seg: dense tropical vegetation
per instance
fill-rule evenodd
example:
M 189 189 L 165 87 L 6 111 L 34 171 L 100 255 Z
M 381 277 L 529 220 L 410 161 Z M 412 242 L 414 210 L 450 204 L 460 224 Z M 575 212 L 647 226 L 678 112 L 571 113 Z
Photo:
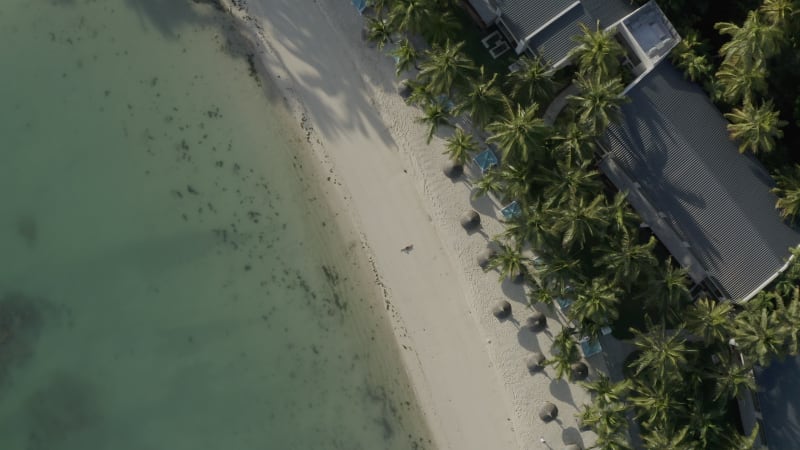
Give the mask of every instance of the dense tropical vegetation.
M 794 220 L 798 211 L 783 207 L 794 203 L 783 199 L 800 196 L 800 190 L 786 190 L 786 186 L 798 186 L 800 180 L 787 180 L 800 174 L 784 169 L 800 161 L 800 110 L 800 34 L 800 3 L 796 0 L 738 0 L 721 5 L 707 0 L 659 0 L 660 5 L 684 38 L 672 55 L 674 62 L 685 71 L 687 77 L 703 85 L 731 123 L 729 129 L 731 136 L 739 142 L 740 151 L 755 152 L 771 172 L 781 174 L 785 186 L 776 192 L 781 199 L 777 206 L 788 219 Z
M 376 0 L 366 36 L 380 46 L 393 44 L 398 73 L 416 77 L 406 82 L 411 92 L 407 101 L 420 107 L 420 121 L 427 125 L 429 142 L 441 125 L 456 123 L 454 116 L 466 119 L 447 139 L 445 153 L 462 164 L 470 160 L 483 140 L 499 149 L 501 163 L 473 183 L 473 196 L 494 195 L 504 203 L 517 200 L 522 213 L 508 220 L 505 231 L 496 238 L 499 250 L 486 269 L 499 271 L 501 279 L 525 279 L 531 304 L 561 305 L 570 323 L 554 339 L 549 364 L 559 377 L 568 376 L 579 357 L 577 339 L 595 340 L 609 325 L 620 338 L 632 340 L 637 349 L 626 362 L 628 379 L 616 382 L 604 377 L 583 384 L 595 400 L 581 409 L 580 422 L 597 433 L 596 449 L 629 449 L 629 425 L 634 419 L 644 447 L 650 449 L 752 449 L 757 430 L 745 437 L 736 427 L 736 398 L 755 387 L 752 368 L 798 352 L 800 340 L 800 265 L 797 258 L 779 278 L 743 307 L 703 297 L 693 302 L 685 271 L 672 262 L 627 204 L 624 195 L 607 188 L 596 168 L 596 142 L 609 124 L 614 122 L 625 99 L 622 94 L 626 75 L 618 60 L 623 50 L 609 31 L 585 27 L 572 54 L 573 66 L 554 73 L 542 60 L 522 57 L 511 74 L 494 68 L 460 41 L 465 25 L 455 0 Z M 709 0 L 661 0 L 661 7 L 676 21 L 685 38 L 672 57 L 691 80 L 704 84 L 731 122 L 729 131 L 744 150 L 763 156 L 768 167 L 777 172 L 778 209 L 791 221 L 800 213 L 800 165 L 785 164 L 794 158 L 785 146 L 800 143 L 799 124 L 785 119 L 800 120 L 800 67 L 798 6 L 789 0 L 739 1 L 714 11 Z M 578 89 L 551 126 L 541 116 L 555 95 L 571 83 Z M 424 49 L 420 35 L 430 44 Z

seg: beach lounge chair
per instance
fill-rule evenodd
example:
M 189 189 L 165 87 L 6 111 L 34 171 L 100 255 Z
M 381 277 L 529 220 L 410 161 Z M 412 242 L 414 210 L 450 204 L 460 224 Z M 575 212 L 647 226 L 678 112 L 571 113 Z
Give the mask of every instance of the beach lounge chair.
M 602 352 L 602 347 L 598 339 L 591 340 L 587 337 L 583 337 L 579 342 L 581 350 L 585 358 Z
M 569 298 L 563 297 L 557 297 L 555 300 L 559 307 L 562 312 L 566 311 L 573 302 L 573 300 Z
M 515 200 L 501 209 L 501 213 L 505 220 L 511 220 L 520 216 L 521 216 L 522 212 L 521 207 L 518 202 Z
M 499 161 L 496 155 L 493 150 L 489 146 L 486 149 L 476 155 L 472 160 L 480 167 L 482 174 L 494 167 L 499 166 Z
M 359 13 L 361 15 L 366 8 L 367 4 L 366 0 L 350 0 L 353 2 L 352 3 Z

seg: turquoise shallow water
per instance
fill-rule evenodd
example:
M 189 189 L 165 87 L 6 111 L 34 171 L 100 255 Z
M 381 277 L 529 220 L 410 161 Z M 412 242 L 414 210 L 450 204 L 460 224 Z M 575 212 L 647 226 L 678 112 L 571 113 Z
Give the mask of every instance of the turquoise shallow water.
M 252 77 L 240 42 L 227 19 L 209 6 L 181 0 L 5 0 L 0 3 L 0 57 L 4 63 L 0 76 L 0 253 L 0 447 L 5 450 L 170 449 L 390 449 L 431 448 L 390 333 L 351 231 L 338 229 L 299 155 L 307 151 L 269 92 Z

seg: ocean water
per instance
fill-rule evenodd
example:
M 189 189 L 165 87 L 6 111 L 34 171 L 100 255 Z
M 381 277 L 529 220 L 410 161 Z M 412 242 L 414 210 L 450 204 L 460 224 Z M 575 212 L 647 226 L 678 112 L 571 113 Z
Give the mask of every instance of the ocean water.
M 286 117 L 277 94 L 250 72 L 244 44 L 226 16 L 209 5 L 187 0 L 2 0 L 0 9 L 0 226 L 0 447 L 4 450 L 402 449 L 433 448 L 412 393 L 355 232 L 337 227 L 304 158 L 308 153 L 298 125 Z

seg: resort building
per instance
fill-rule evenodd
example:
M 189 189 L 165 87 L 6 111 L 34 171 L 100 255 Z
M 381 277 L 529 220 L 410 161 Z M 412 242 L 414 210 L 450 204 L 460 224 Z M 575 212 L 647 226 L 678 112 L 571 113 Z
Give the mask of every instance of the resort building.
M 700 87 L 684 78 L 683 74 L 665 60 L 627 90 L 629 102 L 622 107 L 621 120 L 609 126 L 601 145 L 604 153 L 599 168 L 621 190 L 627 192 L 629 202 L 677 261 L 685 268 L 696 285 L 717 298 L 743 302 L 754 296 L 785 269 L 790 254 L 789 248 L 800 244 L 800 234 L 783 222 L 775 207 L 776 198 L 770 191 L 773 179 L 753 156 L 740 154 L 735 143 L 729 138 L 726 120 Z
M 800 233 L 784 223 L 774 206 L 777 198 L 770 192 L 773 180 L 753 156 L 740 154 L 735 143 L 729 137 L 726 120 L 701 88 L 688 80 L 665 58 L 681 38 L 653 0 L 635 10 L 628 0 L 471 0 L 472 7 L 486 24 L 497 28 L 491 35 L 503 42 L 494 43 L 493 54 L 503 50 L 504 41 L 517 53 L 544 58 L 556 69 L 569 63 L 569 53 L 577 44 L 573 37 L 582 33 L 580 25 L 614 31 L 626 54 L 623 65 L 631 74 L 625 93 L 631 101 L 622 107 L 621 120 L 611 125 L 600 142 L 601 152 L 600 169 L 618 189 L 627 193 L 630 204 L 678 263 L 686 269 L 695 285 L 694 293 L 705 292 L 719 299 L 743 302 L 753 297 L 787 267 L 790 255 L 789 248 L 800 244 Z

